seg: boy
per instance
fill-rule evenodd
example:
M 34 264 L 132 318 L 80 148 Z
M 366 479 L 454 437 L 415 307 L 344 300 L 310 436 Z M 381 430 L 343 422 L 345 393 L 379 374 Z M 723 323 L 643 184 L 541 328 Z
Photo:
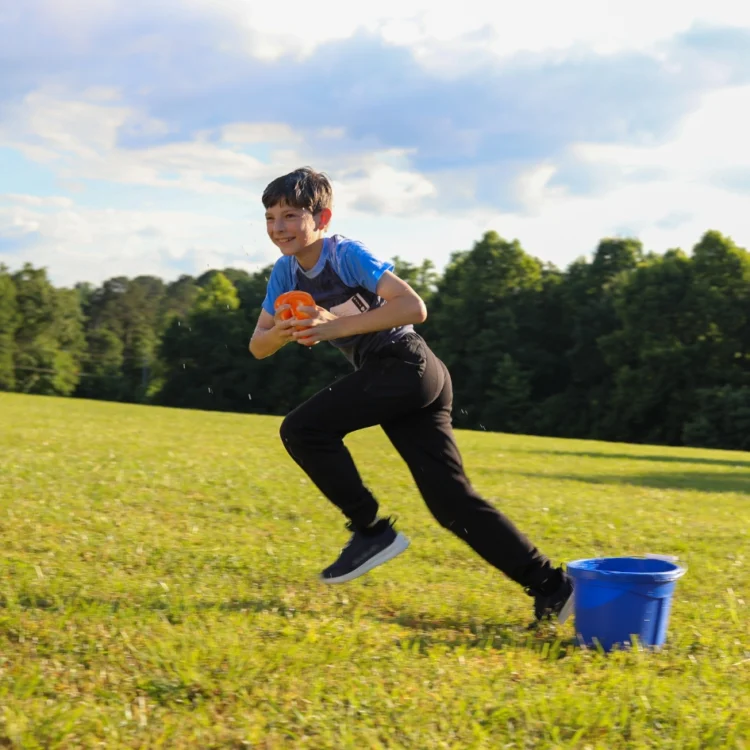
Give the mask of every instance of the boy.
M 323 571 L 320 578 L 328 584 L 349 581 L 403 552 L 410 544 L 389 519 L 378 517 L 378 502 L 364 485 L 343 440 L 348 433 L 379 424 L 410 469 L 421 494 L 437 521 L 534 597 L 536 621 L 553 617 L 564 623 L 572 607 L 572 582 L 562 568 L 555 568 L 505 517 L 477 494 L 466 477 L 451 425 L 452 389 L 450 374 L 412 326 L 426 321 L 426 305 L 411 287 L 392 273 L 393 265 L 376 259 L 362 244 L 340 236 L 324 237 L 332 216 L 332 188 L 326 176 L 304 167 L 271 182 L 263 193 L 268 235 L 282 253 L 271 273 L 263 306 L 248 348 L 255 358 L 266 358 L 290 342 L 310 346 L 326 340 L 344 353 L 354 370 L 289 413 L 279 430 L 287 452 L 323 494 L 345 514 L 352 536 L 336 561 Z M 310 292 L 317 306 L 299 308 L 311 318 L 282 320 L 284 306 L 275 312 L 274 301 L 281 293 L 295 289 Z

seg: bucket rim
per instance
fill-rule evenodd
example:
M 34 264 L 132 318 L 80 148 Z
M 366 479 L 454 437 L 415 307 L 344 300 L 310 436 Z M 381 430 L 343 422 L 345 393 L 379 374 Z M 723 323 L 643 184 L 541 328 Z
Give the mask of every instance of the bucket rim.
M 663 583 L 676 581 L 687 573 L 687 567 L 662 557 L 656 558 L 666 565 L 670 566 L 667 570 L 655 571 L 623 571 L 603 570 L 591 567 L 591 563 L 596 562 L 624 560 L 654 560 L 655 558 L 644 555 L 622 555 L 579 559 L 566 563 L 566 571 L 574 578 L 588 580 L 610 581 L 611 583 L 622 582 Z

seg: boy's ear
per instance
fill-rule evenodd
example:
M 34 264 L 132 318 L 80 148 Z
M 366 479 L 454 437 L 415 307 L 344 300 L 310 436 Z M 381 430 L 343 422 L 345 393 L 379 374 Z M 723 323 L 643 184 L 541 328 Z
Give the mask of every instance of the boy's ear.
M 321 230 L 325 230 L 328 226 L 331 220 L 332 216 L 332 212 L 330 208 L 322 208 L 318 215 L 318 224 L 317 229 Z

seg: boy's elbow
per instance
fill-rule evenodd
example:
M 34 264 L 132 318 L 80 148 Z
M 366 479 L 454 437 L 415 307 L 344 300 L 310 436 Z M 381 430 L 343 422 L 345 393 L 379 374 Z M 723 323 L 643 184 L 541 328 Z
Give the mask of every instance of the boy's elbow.
M 421 297 L 417 297 L 416 301 L 415 316 L 415 323 L 418 324 L 424 323 L 427 319 L 428 315 L 426 304 L 424 302 Z

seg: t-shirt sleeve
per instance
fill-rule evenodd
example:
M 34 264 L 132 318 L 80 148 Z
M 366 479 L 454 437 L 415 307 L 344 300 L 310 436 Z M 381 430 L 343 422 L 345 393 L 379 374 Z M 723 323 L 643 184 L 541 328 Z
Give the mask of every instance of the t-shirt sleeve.
M 278 259 L 273 268 L 267 284 L 266 296 L 262 304 L 263 309 L 270 314 L 275 315 L 274 302 L 279 295 L 285 292 L 292 290 L 293 286 L 290 265 L 286 256 Z
M 360 286 L 375 294 L 377 285 L 385 271 L 391 271 L 395 268 L 392 263 L 376 258 L 363 243 L 346 240 L 337 249 L 339 274 L 343 282 L 348 286 L 353 287 Z

